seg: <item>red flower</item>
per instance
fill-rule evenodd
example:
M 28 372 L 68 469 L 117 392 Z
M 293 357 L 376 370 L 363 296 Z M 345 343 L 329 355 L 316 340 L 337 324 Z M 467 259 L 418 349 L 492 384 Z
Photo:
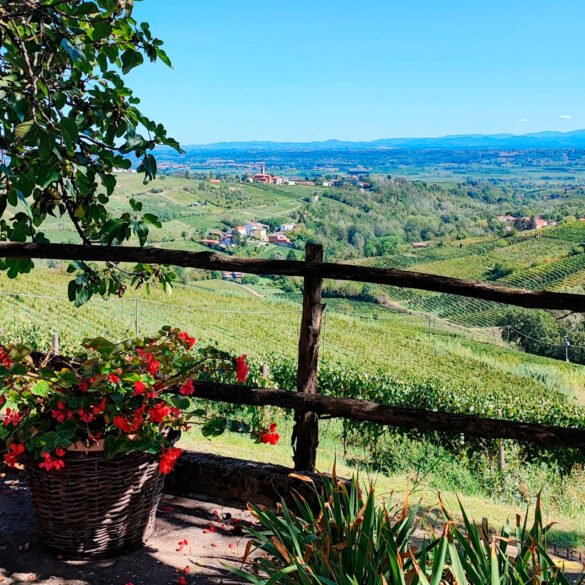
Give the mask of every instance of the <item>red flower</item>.
M 182 576 L 178 578 L 176 582 L 179 585 L 186 585 L 187 583 L 187 582 L 184 576 Z
M 156 374 L 160 367 L 160 362 L 157 361 L 153 359 L 151 359 L 148 363 L 147 369 L 150 375 L 154 376 Z M 151 353 L 147 355 L 151 356 Z
M 155 423 L 159 423 L 163 421 L 164 418 L 168 416 L 171 410 L 171 407 L 167 405 L 163 402 L 159 402 L 155 407 L 149 409 L 148 413 L 151 421 Z
M 108 381 L 112 383 L 118 383 L 120 382 L 120 378 L 117 375 L 112 372 L 111 371 L 108 377 Z
M 245 382 L 248 376 L 249 368 L 245 361 L 248 356 L 244 355 L 236 358 L 236 377 L 238 382 Z
M 187 396 L 191 396 L 194 393 L 193 380 L 188 380 L 185 385 L 182 385 L 179 390 L 180 393 Z
M 65 450 L 61 448 L 57 447 L 55 451 L 56 455 L 59 457 L 63 457 L 65 454 Z
M 179 457 L 182 452 L 180 448 L 171 447 L 163 451 L 162 457 L 159 466 L 160 473 L 167 474 L 171 472 L 174 466 L 175 461 Z M 185 540 L 184 544 L 188 544 Z
M 65 466 L 65 462 L 61 459 L 53 459 L 49 453 L 44 453 L 40 456 L 42 456 L 44 460 L 43 462 L 39 463 L 39 467 L 43 468 L 47 471 L 53 469 L 57 471 L 61 470 Z
M 127 434 L 129 434 L 132 430 L 131 426 L 127 420 L 123 417 L 118 415 L 114 417 L 113 422 L 114 426 L 115 426 L 123 432 Z
M 133 432 L 137 432 L 142 424 L 144 420 L 144 407 L 143 407 L 136 409 L 134 412 L 134 416 L 132 424 L 132 430 Z
M 0 395 L 0 405 L 1 407 L 4 403 L 4 400 L 3 396 Z
M 80 420 L 86 423 L 89 423 L 93 421 L 95 417 L 91 412 L 87 411 L 86 411 L 82 408 L 80 408 L 78 412 Z
M 9 453 L 4 454 L 4 461 L 9 467 L 14 468 L 17 462 L 18 456 L 22 454 L 25 450 L 25 446 L 21 444 L 15 443 L 11 443 Z
M 18 411 L 7 408 L 6 411 L 6 416 L 4 422 L 5 427 L 11 424 L 15 427 L 18 425 L 21 420 L 21 416 Z
M 0 346 L 0 365 L 1 365 L 9 369 L 11 365 L 14 364 L 13 360 L 12 360 L 8 357 L 8 353 Z
M 79 382 L 79 388 L 83 393 L 87 392 L 88 388 L 89 387 L 87 382 L 83 380 Z
M 196 341 L 195 338 L 189 336 L 186 332 L 182 331 L 178 334 L 178 337 L 184 341 L 184 343 L 188 350 L 192 348 Z
M 92 406 L 92 411 L 95 416 L 104 412 L 106 407 L 106 398 L 104 397 L 101 402 L 97 404 Z
M 65 420 L 65 415 L 62 411 L 56 410 L 52 410 L 51 413 L 52 413 L 52 417 L 57 420 L 57 422 L 61 423 L 62 422 Z
M 277 425 L 276 423 L 270 423 L 270 432 L 263 430 L 260 435 L 260 439 L 262 443 L 267 444 L 276 445 L 280 439 L 280 435 L 275 432 Z
M 136 396 L 143 394 L 144 390 L 147 388 L 145 384 L 141 381 L 137 381 L 136 383 L 135 381 L 133 395 Z

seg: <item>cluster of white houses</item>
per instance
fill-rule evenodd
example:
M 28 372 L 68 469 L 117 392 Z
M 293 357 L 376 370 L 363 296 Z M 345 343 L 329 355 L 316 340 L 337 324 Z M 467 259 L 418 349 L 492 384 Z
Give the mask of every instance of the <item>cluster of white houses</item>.
M 285 223 L 280 226 L 278 231 L 272 233 L 268 233 L 270 226 L 256 222 L 250 222 L 242 226 L 238 226 L 229 230 L 225 233 L 218 230 L 211 231 L 209 235 L 218 239 L 208 238 L 200 240 L 199 243 L 212 247 L 217 246 L 224 248 L 236 246 L 238 241 L 242 238 L 248 238 L 262 244 L 268 243 L 288 247 L 293 247 L 293 244 L 288 235 L 295 229 L 296 224 L 292 222 Z

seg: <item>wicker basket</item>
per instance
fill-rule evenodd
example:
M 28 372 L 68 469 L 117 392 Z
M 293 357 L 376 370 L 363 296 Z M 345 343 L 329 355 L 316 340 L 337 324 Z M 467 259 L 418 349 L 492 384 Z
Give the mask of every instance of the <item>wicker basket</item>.
M 100 452 L 80 453 L 68 452 L 65 458 L 66 466 L 61 470 L 48 472 L 38 467 L 38 462 L 25 462 L 25 471 L 38 517 L 40 540 L 48 548 L 69 558 L 86 559 L 112 556 L 140 548 L 152 533 L 154 529 L 156 511 L 160 500 L 164 479 L 158 470 L 159 456 L 143 453 L 119 456 L 109 460 Z

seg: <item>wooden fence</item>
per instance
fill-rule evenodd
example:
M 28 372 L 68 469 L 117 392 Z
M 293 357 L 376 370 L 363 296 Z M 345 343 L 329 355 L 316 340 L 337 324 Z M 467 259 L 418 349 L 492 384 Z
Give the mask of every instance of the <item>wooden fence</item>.
M 305 262 L 240 258 L 221 255 L 214 252 L 194 252 L 151 248 L 71 245 L 66 244 L 0 243 L 0 257 L 32 258 L 95 261 L 136 262 L 174 265 L 201 269 L 235 271 L 247 273 L 304 277 L 302 319 L 299 340 L 297 380 L 297 392 L 197 381 L 194 395 L 209 400 L 248 405 L 271 405 L 294 410 L 295 420 L 293 435 L 294 467 L 298 470 L 314 470 L 319 439 L 318 416 L 340 417 L 411 429 L 526 441 L 544 446 L 581 449 L 585 453 L 585 429 L 571 428 L 485 418 L 475 416 L 385 405 L 363 400 L 347 399 L 318 395 L 317 377 L 321 323 L 325 306 L 322 302 L 323 279 L 349 280 L 425 290 L 475 298 L 535 309 L 551 309 L 585 313 L 585 295 L 540 291 L 529 291 L 403 270 L 365 267 L 338 263 L 323 263 L 323 246 L 309 243 L 306 247 Z

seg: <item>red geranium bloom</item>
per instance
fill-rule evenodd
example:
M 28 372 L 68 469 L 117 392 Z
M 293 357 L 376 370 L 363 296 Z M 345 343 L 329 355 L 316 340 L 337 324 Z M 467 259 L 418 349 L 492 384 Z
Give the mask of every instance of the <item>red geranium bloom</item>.
M 185 385 L 182 385 L 179 390 L 180 393 L 187 396 L 191 396 L 194 393 L 193 380 L 188 380 Z
M 87 382 L 82 380 L 79 384 L 79 388 L 83 393 L 87 392 L 88 388 L 89 387 Z
M 185 331 L 181 331 L 178 335 L 178 337 L 184 341 L 186 347 L 190 350 L 196 342 L 195 338 L 189 336 Z
M 156 374 L 160 367 L 160 362 L 157 361 L 153 359 L 151 359 L 148 363 L 147 369 L 148 369 L 149 374 L 153 376 Z M 150 355 L 152 354 L 147 354 Z
M 53 459 L 49 453 L 44 453 L 40 456 L 42 456 L 44 460 L 43 462 L 39 463 L 39 467 L 44 468 L 47 472 L 53 469 L 57 471 L 61 470 L 65 466 L 65 462 L 61 459 Z
M 57 447 L 55 451 L 56 455 L 59 457 L 63 457 L 65 454 L 65 450 L 59 447 Z
M 92 413 L 81 408 L 78 412 L 80 420 L 81 420 L 86 423 L 89 423 L 93 421 L 95 417 Z
M 9 368 L 15 362 L 8 357 L 8 353 L 0 346 L 0 365 L 5 366 L 3 367 Z
M 163 402 L 159 402 L 155 407 L 149 409 L 148 413 L 151 421 L 155 423 L 159 423 L 163 421 L 164 418 L 168 416 L 171 410 L 171 407 L 167 405 Z
M 131 426 L 127 420 L 123 417 L 118 415 L 114 417 L 113 422 L 114 426 L 115 426 L 123 432 L 127 434 L 129 434 L 132 430 Z
M 97 404 L 92 406 L 92 410 L 93 414 L 97 415 L 102 413 L 105 411 L 106 405 L 106 398 L 104 397 L 101 402 Z
M 65 415 L 62 411 L 56 410 L 52 410 L 51 413 L 52 413 L 52 417 L 57 420 L 57 422 L 61 423 L 62 422 L 65 420 Z
M 21 415 L 17 410 L 13 410 L 7 407 L 6 412 L 6 416 L 4 422 L 4 426 L 11 424 L 15 427 L 18 425 L 21 420 Z
M 112 383 L 118 383 L 120 382 L 120 378 L 117 375 L 112 372 L 111 371 L 108 377 L 108 381 Z
M 168 474 L 174 468 L 174 463 L 183 451 L 179 448 L 171 447 L 163 451 L 161 460 L 159 464 L 159 468 L 160 472 L 164 474 Z M 185 540 L 184 544 L 188 544 Z
M 145 384 L 141 381 L 137 381 L 134 385 L 134 389 L 133 394 L 135 396 L 143 394 L 144 390 L 147 388 Z
M 245 361 L 248 356 L 244 355 L 236 358 L 236 377 L 238 382 L 245 382 L 248 376 L 249 368 Z
M 143 407 L 136 409 L 134 412 L 134 416 L 132 424 L 132 430 L 133 432 L 137 432 L 142 424 L 144 420 L 144 407 Z
M 276 423 L 270 423 L 270 432 L 263 430 L 260 435 L 260 439 L 262 443 L 267 444 L 276 445 L 280 439 L 280 435 L 275 432 L 277 425 Z
M 25 446 L 23 444 L 13 443 L 10 446 L 10 451 L 4 455 L 4 460 L 7 465 L 12 468 L 16 465 L 18 456 L 22 454 L 25 450 Z

